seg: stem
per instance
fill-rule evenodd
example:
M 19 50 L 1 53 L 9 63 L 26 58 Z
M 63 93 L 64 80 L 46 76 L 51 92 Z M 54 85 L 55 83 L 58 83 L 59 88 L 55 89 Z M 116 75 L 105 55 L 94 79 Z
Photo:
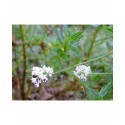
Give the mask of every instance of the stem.
M 96 74 L 100 75 L 105 74 L 114 74 L 112 73 L 90 73 L 90 75 Z
M 64 69 L 56 72 L 54 74 L 62 72 L 73 68 L 79 65 L 89 63 L 96 60 L 100 59 L 111 54 L 112 52 L 111 50 L 110 52 L 104 55 L 90 60 L 85 62 L 81 63 L 78 64 Z
M 82 64 L 88 63 L 99 59 L 109 55 L 113 53 L 112 52 L 111 50 L 110 52 L 106 54 L 96 58 L 90 60 L 83 63 Z
M 93 37 L 88 51 L 87 57 L 89 57 L 92 51 L 94 43 L 96 39 L 96 37 L 99 31 L 100 27 L 100 25 L 95 31 L 93 35 Z
M 20 85 L 21 90 L 21 94 L 20 92 L 21 95 L 23 100 L 25 99 L 25 93 L 24 88 L 26 76 L 26 52 L 25 43 L 23 30 L 23 26 L 21 25 L 19 26 L 22 43 L 22 47 L 23 59 L 23 72 L 22 81 Z
M 15 61 L 17 68 L 16 66 L 17 79 L 18 83 L 17 81 L 18 87 L 19 90 L 20 86 L 20 72 L 18 60 L 17 55 L 17 50 L 15 46 L 13 49 L 15 57 Z

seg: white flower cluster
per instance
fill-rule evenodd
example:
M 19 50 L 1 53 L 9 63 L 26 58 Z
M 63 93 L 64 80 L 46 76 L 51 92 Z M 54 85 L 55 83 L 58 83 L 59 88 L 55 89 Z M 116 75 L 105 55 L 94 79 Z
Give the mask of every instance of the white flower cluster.
M 40 65 L 43 67 L 33 67 L 32 69 L 31 76 L 31 80 L 35 87 L 39 87 L 39 84 L 43 82 L 45 82 L 49 79 L 47 78 L 52 76 L 53 73 L 54 75 L 53 70 L 51 67 L 47 67 L 44 65 L 45 66 Z
M 87 77 L 91 72 L 90 66 L 86 67 L 88 66 L 82 65 L 80 65 L 76 67 L 75 70 L 74 72 L 73 70 L 74 75 L 78 78 L 84 81 L 88 80 L 87 79 Z

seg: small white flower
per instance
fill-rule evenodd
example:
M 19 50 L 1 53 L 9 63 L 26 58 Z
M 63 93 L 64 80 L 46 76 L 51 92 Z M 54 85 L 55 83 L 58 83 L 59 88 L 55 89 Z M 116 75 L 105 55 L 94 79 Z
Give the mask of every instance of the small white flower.
M 32 76 L 39 76 L 39 75 L 41 71 L 39 70 L 41 70 L 40 67 L 33 67 L 32 70 L 32 74 L 31 72 Z
M 44 74 L 45 72 L 48 76 L 49 74 L 49 77 L 51 77 L 53 73 L 53 69 L 49 67 L 47 67 L 44 65 L 42 69 L 44 70 Z
M 39 81 L 37 81 L 37 78 L 31 78 L 32 82 L 32 85 L 33 83 L 35 87 L 39 87 Z
M 50 77 L 55 73 L 53 73 L 53 69 L 50 67 L 46 67 L 45 65 L 41 67 L 33 67 L 32 69 L 31 76 L 31 80 L 35 87 L 39 87 L 39 84 L 43 82 L 45 82 L 49 79 L 47 78 Z
M 35 83 L 34 86 L 34 87 L 38 88 L 39 87 L 39 83 Z
M 48 80 L 47 75 L 42 74 L 38 77 L 44 82 L 46 82 Z
M 87 79 L 87 77 L 91 72 L 90 66 L 86 67 L 88 66 L 82 65 L 80 65 L 76 67 L 75 70 L 74 72 L 73 70 L 74 75 L 78 78 L 84 81 L 88 80 Z

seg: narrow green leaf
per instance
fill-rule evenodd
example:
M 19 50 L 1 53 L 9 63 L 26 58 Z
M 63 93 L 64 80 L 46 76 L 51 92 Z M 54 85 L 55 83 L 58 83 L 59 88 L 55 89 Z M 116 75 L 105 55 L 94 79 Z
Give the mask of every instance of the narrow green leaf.
M 104 28 L 108 31 L 112 33 L 113 31 L 113 27 L 108 27 L 110 26 L 103 25 Z
M 68 37 L 69 37 L 71 33 L 70 28 L 66 25 L 64 25 L 63 28 L 63 36 L 67 38 Z
M 111 44 L 109 43 L 111 42 L 106 42 L 106 45 L 109 50 L 112 50 L 113 48 Z
M 65 44 L 64 47 L 64 52 L 67 52 L 70 48 L 68 44 Z
M 57 28 L 56 27 L 55 31 L 58 41 L 62 43 L 63 41 L 63 39 Z
M 112 83 L 111 82 L 107 84 L 100 90 L 99 95 L 99 97 L 103 97 L 109 92 L 112 87 Z
M 63 60 L 68 60 L 68 57 L 66 53 L 64 52 L 61 53 L 61 58 L 63 58 Z
M 99 92 L 87 86 L 86 87 L 87 98 L 90 100 L 98 100 L 99 98 Z
M 49 50 L 51 54 L 51 56 L 57 56 L 57 53 L 55 49 L 51 49 Z
M 109 82 L 113 83 L 113 74 L 107 74 L 106 77 L 107 82 L 109 83 Z
M 68 42 L 72 42 L 79 41 L 82 36 L 82 32 L 79 32 L 75 33 L 68 38 Z
M 78 50 L 77 49 L 74 45 L 71 45 L 69 46 L 71 50 L 77 54 L 78 54 Z

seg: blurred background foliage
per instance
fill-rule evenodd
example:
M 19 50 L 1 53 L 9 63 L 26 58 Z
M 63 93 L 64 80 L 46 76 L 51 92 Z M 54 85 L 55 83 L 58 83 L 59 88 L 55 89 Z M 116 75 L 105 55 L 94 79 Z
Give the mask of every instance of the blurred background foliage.
M 12 65 L 13 63 L 12 72 L 12 99 L 15 100 L 113 100 L 113 74 L 96 74 L 97 73 L 113 73 L 113 53 L 112 55 L 113 47 L 113 25 L 12 25 Z M 30 80 L 31 68 L 34 66 L 39 66 L 44 65 L 52 67 L 56 73 L 54 75 L 47 83 L 43 83 L 39 88 L 34 88 Z M 95 74 L 91 74 L 86 82 L 82 82 L 73 75 L 74 67 L 68 70 L 64 70 L 64 69 L 75 65 L 104 55 L 109 53 L 109 55 L 99 59 L 86 64 L 91 66 L 92 72 Z M 63 70 L 61 73 L 57 71 Z

